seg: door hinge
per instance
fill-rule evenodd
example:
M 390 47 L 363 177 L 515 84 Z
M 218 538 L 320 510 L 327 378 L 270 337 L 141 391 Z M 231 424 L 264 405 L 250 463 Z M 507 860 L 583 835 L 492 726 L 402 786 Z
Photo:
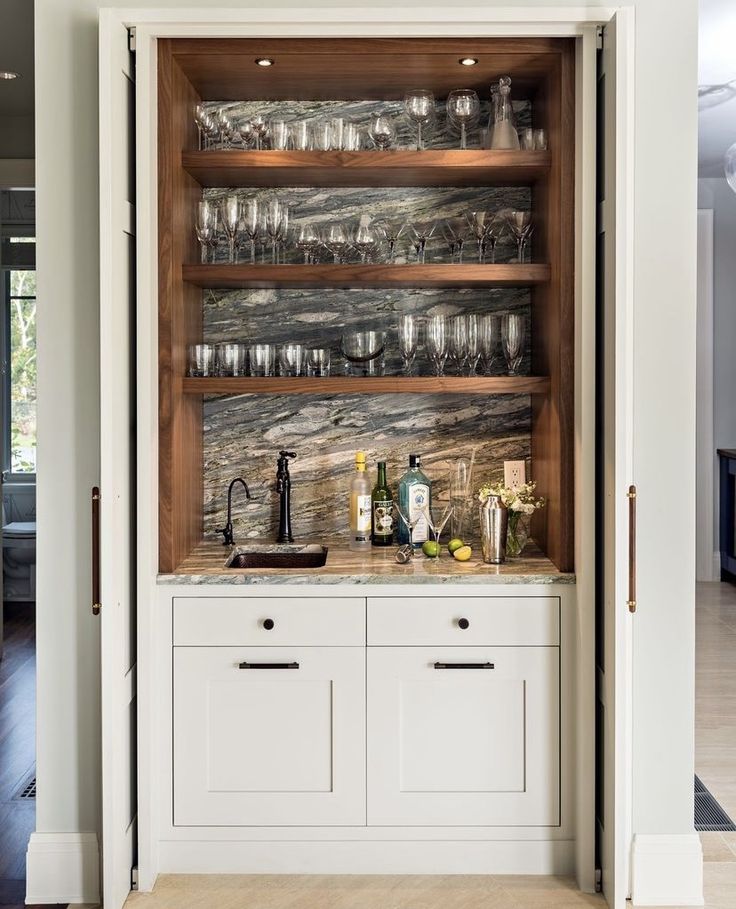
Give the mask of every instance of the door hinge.
M 139 889 L 138 884 L 139 878 L 137 865 L 131 868 L 131 890 L 136 891 Z
M 136 49 L 136 27 L 128 27 L 128 48 L 131 53 L 135 53 Z
M 596 33 L 596 46 L 598 50 L 602 50 L 604 46 L 604 26 L 597 26 Z
M 595 868 L 595 892 L 599 893 L 602 892 L 602 868 Z

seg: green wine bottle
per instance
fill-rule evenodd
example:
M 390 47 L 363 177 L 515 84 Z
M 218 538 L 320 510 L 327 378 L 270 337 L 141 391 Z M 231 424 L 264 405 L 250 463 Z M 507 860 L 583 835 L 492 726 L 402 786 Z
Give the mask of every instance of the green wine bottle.
M 386 461 L 378 461 L 377 482 L 372 491 L 372 546 L 390 546 L 393 541 L 394 519 L 393 510 L 394 510 L 392 493 L 388 485 L 386 475 Z

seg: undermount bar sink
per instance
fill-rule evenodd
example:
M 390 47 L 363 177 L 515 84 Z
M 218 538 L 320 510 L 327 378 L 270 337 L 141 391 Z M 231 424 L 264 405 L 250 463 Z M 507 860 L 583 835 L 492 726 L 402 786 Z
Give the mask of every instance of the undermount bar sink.
M 225 563 L 225 568 L 232 569 L 272 568 L 277 569 L 308 569 L 324 567 L 327 557 L 328 547 L 317 544 L 300 545 L 296 544 L 274 544 L 270 545 L 239 546 L 234 549 Z

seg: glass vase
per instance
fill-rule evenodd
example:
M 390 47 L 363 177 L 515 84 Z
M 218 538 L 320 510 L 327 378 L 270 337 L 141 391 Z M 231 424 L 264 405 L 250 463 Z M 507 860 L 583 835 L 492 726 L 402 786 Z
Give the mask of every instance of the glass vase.
M 521 512 L 509 511 L 508 516 L 507 542 L 506 545 L 506 558 L 511 559 L 520 557 L 529 539 L 529 528 L 528 517 Z

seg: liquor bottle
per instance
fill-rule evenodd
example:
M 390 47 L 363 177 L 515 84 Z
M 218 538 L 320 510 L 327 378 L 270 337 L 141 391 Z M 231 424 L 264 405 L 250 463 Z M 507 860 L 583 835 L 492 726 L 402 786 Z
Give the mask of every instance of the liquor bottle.
M 421 460 L 419 455 L 413 454 L 409 458 L 409 469 L 402 477 L 399 483 L 399 505 L 406 516 L 414 523 L 413 530 L 410 541 L 408 529 L 402 520 L 399 526 L 399 542 L 405 544 L 410 542 L 415 546 L 419 546 L 429 538 L 429 529 L 424 510 L 431 508 L 431 482 L 421 470 Z
M 393 497 L 386 478 L 386 461 L 379 461 L 377 465 L 377 481 L 372 493 L 372 546 L 390 546 L 393 541 L 394 518 L 393 513 Z
M 371 485 L 366 473 L 366 456 L 364 452 L 360 451 L 355 453 L 355 472 L 350 484 L 349 528 L 350 532 L 349 543 L 350 550 L 357 551 L 369 550 L 371 546 Z

